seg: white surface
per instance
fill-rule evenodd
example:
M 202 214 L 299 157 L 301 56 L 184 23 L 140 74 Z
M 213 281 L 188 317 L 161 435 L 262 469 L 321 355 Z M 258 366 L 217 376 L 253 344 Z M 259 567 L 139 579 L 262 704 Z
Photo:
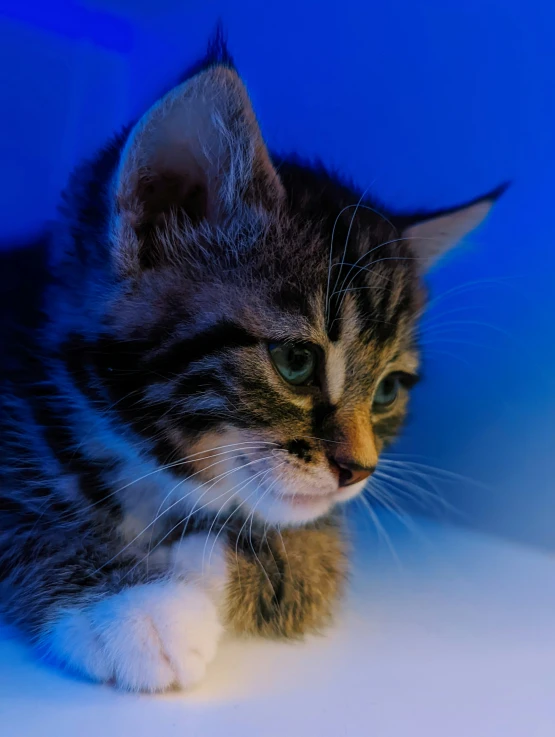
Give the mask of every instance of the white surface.
M 553 737 L 555 730 L 555 557 L 418 521 L 419 535 L 403 535 L 389 524 L 398 559 L 363 525 L 355 536 L 356 564 L 348 600 L 335 628 L 325 637 L 313 637 L 303 644 L 226 641 L 203 684 L 190 693 L 154 697 L 126 695 L 77 681 L 36 662 L 31 652 L 6 630 L 0 634 L 0 734 L 4 737 L 136 737 L 151 735 L 280 737 L 292 735 L 398 737 Z

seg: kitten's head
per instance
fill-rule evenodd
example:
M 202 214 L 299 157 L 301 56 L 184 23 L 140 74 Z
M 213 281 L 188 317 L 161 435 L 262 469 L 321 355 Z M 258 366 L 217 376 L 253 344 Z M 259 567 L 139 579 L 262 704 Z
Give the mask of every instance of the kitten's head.
M 227 66 L 212 66 L 175 89 L 146 114 L 130 134 L 112 185 L 113 206 L 110 226 L 113 266 L 121 287 L 109 310 L 103 379 L 131 423 L 161 463 L 173 463 L 172 473 L 188 476 L 188 507 L 227 511 L 237 504 L 268 522 L 292 524 L 310 521 L 360 492 L 377 464 L 381 450 L 395 438 L 406 414 L 409 390 L 418 378 L 418 352 L 414 337 L 415 322 L 425 302 L 420 278 L 432 261 L 483 220 L 494 198 L 479 199 L 462 208 L 423 218 L 388 217 L 324 170 L 269 158 L 245 89 L 235 71 Z

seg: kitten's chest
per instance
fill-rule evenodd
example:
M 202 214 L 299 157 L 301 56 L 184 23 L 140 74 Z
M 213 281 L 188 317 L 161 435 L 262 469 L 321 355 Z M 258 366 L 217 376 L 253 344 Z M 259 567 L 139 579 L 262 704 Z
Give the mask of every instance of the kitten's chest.
M 177 478 L 163 472 L 154 472 L 143 469 L 143 473 L 137 475 L 134 480 L 126 481 L 120 473 L 118 481 L 118 493 L 122 516 L 119 528 L 120 534 L 125 543 L 148 553 L 171 544 L 200 529 L 207 529 L 208 525 L 204 515 L 195 514 L 187 502 L 192 490 L 190 480 Z
M 159 542 L 160 538 L 169 533 L 171 529 L 178 521 L 183 512 L 179 504 L 181 487 L 179 481 L 172 478 L 149 463 L 139 464 L 131 464 L 123 463 L 111 476 L 110 482 L 121 510 L 120 532 L 126 543 L 136 543 L 143 546 Z

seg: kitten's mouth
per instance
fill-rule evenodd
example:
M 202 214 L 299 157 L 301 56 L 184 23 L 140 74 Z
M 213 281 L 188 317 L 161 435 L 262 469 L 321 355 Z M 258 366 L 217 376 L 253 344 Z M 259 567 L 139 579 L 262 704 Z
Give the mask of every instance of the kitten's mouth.
M 332 485 L 327 486 L 329 491 L 324 490 L 315 492 L 305 486 L 306 491 L 294 491 L 290 489 L 271 489 L 269 496 L 263 495 L 257 504 L 256 513 L 266 522 L 273 524 L 288 524 L 295 525 L 308 523 L 328 514 L 332 508 L 347 502 L 359 494 L 364 486 L 363 482 L 346 486 Z
M 313 494 L 281 494 L 279 498 L 294 506 L 306 506 L 323 501 L 332 501 L 336 495 L 334 492 L 330 494 L 321 495 Z
M 294 506 L 309 506 L 324 502 L 331 504 L 341 500 L 342 496 L 344 496 L 348 489 L 348 487 L 340 487 L 335 491 L 321 494 L 299 493 L 281 493 L 279 496 L 280 499 Z

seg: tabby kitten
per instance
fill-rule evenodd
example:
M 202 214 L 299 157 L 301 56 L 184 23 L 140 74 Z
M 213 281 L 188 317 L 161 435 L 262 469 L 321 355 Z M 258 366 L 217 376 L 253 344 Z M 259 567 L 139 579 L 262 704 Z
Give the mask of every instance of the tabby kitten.
M 419 376 L 414 324 L 425 303 L 420 277 L 435 259 L 484 219 L 497 193 L 455 210 L 418 217 L 387 216 L 325 170 L 269 157 L 243 83 L 223 52 L 150 109 L 135 127 L 72 178 L 59 224 L 51 235 L 52 253 L 58 254 L 43 300 L 43 315 L 29 336 L 14 328 L 3 356 L 0 405 L 0 599 L 5 617 L 23 629 L 49 658 L 89 678 L 131 690 L 158 691 L 197 683 L 215 654 L 222 630 L 292 637 L 323 626 L 330 616 L 345 574 L 346 558 L 336 507 L 359 494 L 376 467 L 381 450 L 396 436 L 406 413 L 409 391 Z

